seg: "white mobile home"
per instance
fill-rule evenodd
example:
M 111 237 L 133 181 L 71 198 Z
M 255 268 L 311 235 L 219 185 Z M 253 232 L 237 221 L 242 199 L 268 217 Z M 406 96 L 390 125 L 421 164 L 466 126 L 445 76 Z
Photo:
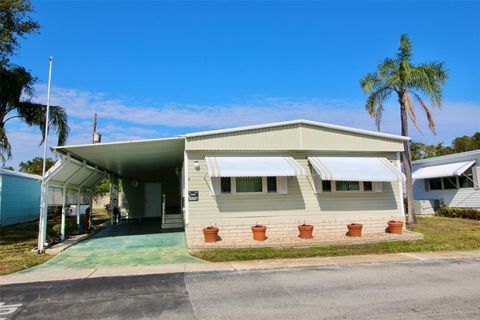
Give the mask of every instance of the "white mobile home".
M 187 242 L 202 237 L 202 228 L 212 224 L 221 228 L 223 239 L 250 236 L 250 226 L 259 223 L 267 225 L 271 234 L 279 235 L 296 233 L 297 224 L 305 222 L 315 224 L 315 233 L 345 233 L 347 223 L 364 223 L 364 232 L 384 232 L 388 219 L 404 220 L 400 158 L 405 137 L 303 120 L 195 133 L 164 139 L 58 147 L 54 151 L 61 156 L 64 165 L 74 162 L 77 167 L 84 167 L 83 179 L 93 174 L 92 183 L 87 183 L 90 189 L 105 172 L 113 177 L 112 202 L 117 205 L 116 187 L 118 179 L 122 180 L 124 201 L 118 204 L 130 219 L 141 218 L 158 218 L 164 227 L 184 226 L 187 236 Z M 76 169 L 71 169 L 69 174 L 61 174 L 62 167 L 57 165 L 57 169 L 47 172 L 47 180 L 59 184 L 66 183 L 79 190 L 83 187 L 71 184 L 82 179 L 71 178 Z
M 413 163 L 414 194 L 415 200 L 434 200 L 441 206 L 473 208 L 480 208 L 480 150 L 466 152 L 415 161 Z

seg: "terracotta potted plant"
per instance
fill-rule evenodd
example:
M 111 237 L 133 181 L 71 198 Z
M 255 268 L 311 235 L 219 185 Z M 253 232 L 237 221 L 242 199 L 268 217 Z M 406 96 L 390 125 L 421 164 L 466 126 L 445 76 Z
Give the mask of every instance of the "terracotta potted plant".
M 361 234 L 363 226 L 364 225 L 356 223 L 352 223 L 347 225 L 348 231 L 347 235 L 353 237 L 361 237 Z
M 205 242 L 216 242 L 218 238 L 218 236 L 219 228 L 213 226 L 209 226 L 205 228 L 204 227 L 203 231 Z
M 313 238 L 313 232 L 314 226 L 309 224 L 303 223 L 303 224 L 298 226 L 299 233 L 299 237 L 302 239 L 309 239 Z
M 251 227 L 253 228 L 251 228 L 253 235 L 253 239 L 257 241 L 265 241 L 266 239 L 266 231 L 267 227 L 263 225 L 257 224 Z
M 403 221 L 395 220 L 392 220 L 388 221 L 388 232 L 394 234 L 402 234 L 403 228 Z

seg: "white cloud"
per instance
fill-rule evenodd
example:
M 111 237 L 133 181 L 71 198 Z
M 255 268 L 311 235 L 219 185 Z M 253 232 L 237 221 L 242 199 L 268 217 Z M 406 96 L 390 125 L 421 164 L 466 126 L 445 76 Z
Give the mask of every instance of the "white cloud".
M 103 141 L 121 141 L 163 137 L 174 129 L 178 132 L 187 132 L 290 120 L 301 118 L 371 130 L 375 130 L 375 125 L 364 109 L 362 101 L 343 100 L 274 98 L 254 99 L 242 103 L 218 105 L 185 104 L 171 103 L 163 105 L 148 105 L 110 97 L 105 93 L 95 93 L 73 89 L 52 88 L 52 103 L 66 107 L 72 129 L 68 144 L 83 144 L 91 142 L 92 120 L 93 113 L 97 112 L 99 116 L 99 130 L 103 136 Z M 466 102 L 446 101 L 443 110 L 434 112 L 438 130 L 438 136 L 433 136 L 428 130 L 424 116 L 419 109 L 417 117 L 421 126 L 424 130 L 425 136 L 418 134 L 413 126 L 410 126 L 410 134 L 414 140 L 432 143 L 442 141 L 448 144 L 454 137 L 465 134 L 470 135 L 478 130 L 478 119 L 480 115 L 480 105 Z M 15 164 L 42 154 L 38 144 L 41 137 L 37 129 L 16 126 L 10 128 L 10 137 L 13 147 L 14 159 L 11 163 Z M 400 133 L 398 106 L 393 103 L 386 105 L 382 131 L 396 134 Z M 45 86 L 37 86 L 37 101 L 45 101 Z M 50 145 L 56 145 L 53 137 Z

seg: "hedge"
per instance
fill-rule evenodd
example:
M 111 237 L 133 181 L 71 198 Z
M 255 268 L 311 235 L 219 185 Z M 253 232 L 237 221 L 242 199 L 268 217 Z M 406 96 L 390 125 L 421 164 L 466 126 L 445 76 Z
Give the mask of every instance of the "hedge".
M 462 218 L 469 219 L 480 220 L 480 211 L 478 210 L 466 208 L 457 208 L 447 207 L 443 207 L 436 210 L 435 215 L 444 217 L 457 218 Z

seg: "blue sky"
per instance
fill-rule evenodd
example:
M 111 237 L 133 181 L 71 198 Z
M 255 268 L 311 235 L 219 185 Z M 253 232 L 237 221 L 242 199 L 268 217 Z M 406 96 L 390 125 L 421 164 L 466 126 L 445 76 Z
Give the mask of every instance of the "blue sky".
M 29 37 L 13 61 L 28 68 L 38 77 L 37 100 L 45 102 L 49 54 L 54 56 L 53 102 L 65 106 L 70 116 L 72 132 L 69 144 L 89 143 L 93 112 L 99 112 L 99 130 L 107 141 L 163 137 L 195 131 L 302 118 L 374 130 L 374 124 L 363 109 L 365 97 L 358 85 L 359 79 L 378 65 L 384 58 L 395 55 L 401 33 L 407 32 L 413 41 L 415 62 L 444 61 L 451 77 L 444 89 L 444 109 L 435 113 L 439 129 L 437 136 L 433 136 L 423 121 L 424 136 L 410 129 L 415 141 L 449 143 L 453 137 L 479 131 L 480 105 L 480 4 L 476 2 L 359 2 L 112 2 L 34 1 L 34 17 L 43 25 L 40 33 Z M 37 131 L 15 122 L 8 127 L 14 150 L 13 165 L 41 154 Z M 392 99 L 385 115 L 384 132 L 399 133 L 398 107 Z M 406 11 L 403 17 L 397 15 Z

